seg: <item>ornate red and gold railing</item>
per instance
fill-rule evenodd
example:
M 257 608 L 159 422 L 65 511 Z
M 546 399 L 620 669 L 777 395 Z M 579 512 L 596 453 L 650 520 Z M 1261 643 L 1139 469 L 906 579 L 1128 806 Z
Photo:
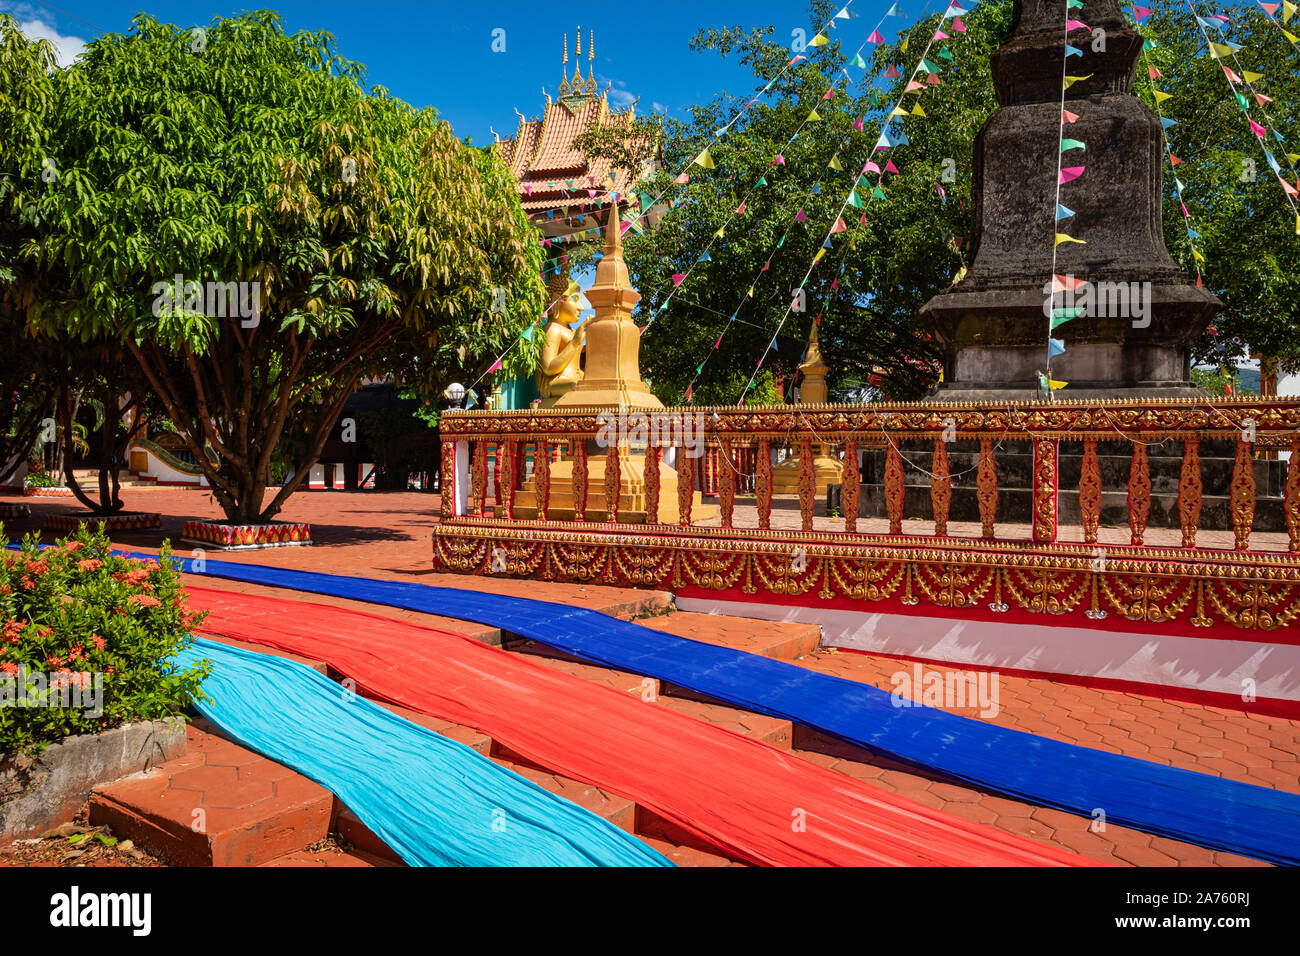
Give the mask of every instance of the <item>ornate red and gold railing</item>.
M 820 585 L 820 596 L 933 593 L 935 603 L 975 600 L 962 582 L 981 580 L 997 606 L 1006 588 L 1043 569 L 1078 575 L 1058 588 L 1044 577 L 1026 600 L 1042 609 L 1118 610 L 1127 616 L 1185 613 L 1192 624 L 1210 621 L 1217 603 L 1232 621 L 1272 628 L 1300 613 L 1300 454 L 1300 400 L 1244 398 L 1002 404 L 896 404 L 603 410 L 599 409 L 450 412 L 442 418 L 444 496 L 435 547 L 438 564 L 456 570 L 674 587 L 684 582 L 797 594 Z M 1212 471 L 1225 487 L 1213 501 L 1220 528 L 1204 530 L 1202 442 L 1216 450 Z M 1284 479 L 1257 488 L 1262 449 L 1293 451 Z M 1160 518 L 1172 531 L 1152 525 L 1152 446 L 1159 446 L 1162 469 L 1178 454 L 1174 477 L 1160 473 Z M 842 515 L 829 514 L 818 491 L 832 466 L 842 493 Z M 999 488 L 1013 451 L 1026 466 L 1028 488 Z M 1253 528 L 1262 494 L 1281 516 L 1266 534 Z M 1127 528 L 1104 519 L 1103 496 L 1126 514 Z M 771 571 L 794 550 L 805 557 L 801 570 Z M 1014 495 L 1029 505 L 1019 519 L 1000 514 Z M 961 522 L 951 515 L 955 490 L 969 506 Z M 865 494 L 878 506 L 879 517 L 859 515 Z M 1217 593 L 1210 581 L 1236 581 L 1246 587 Z M 1072 477 L 1062 486 L 1063 444 Z M 1070 498 L 1069 522 L 1062 522 L 1062 495 Z M 920 530 L 914 505 L 934 527 Z M 1250 591 L 1250 582 L 1265 582 L 1267 594 Z M 893 579 L 898 561 L 915 566 Z M 985 579 L 974 568 L 1001 568 Z M 526 518 L 515 505 L 527 499 Z

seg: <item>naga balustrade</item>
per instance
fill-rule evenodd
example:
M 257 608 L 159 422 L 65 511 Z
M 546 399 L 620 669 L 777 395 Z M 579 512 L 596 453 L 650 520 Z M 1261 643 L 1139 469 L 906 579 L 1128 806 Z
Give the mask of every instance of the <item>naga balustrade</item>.
M 436 563 L 451 570 L 676 588 L 687 585 L 757 591 L 877 600 L 890 596 L 960 608 L 992 596 L 991 609 L 1005 608 L 1008 592 L 1028 611 L 1081 611 L 1095 620 L 1110 611 L 1151 621 L 1180 619 L 1199 627 L 1221 618 L 1243 627 L 1273 629 L 1300 612 L 1300 400 L 1247 398 L 1011 403 L 899 403 L 660 409 L 586 409 L 452 412 L 441 419 L 443 475 L 450 477 L 434 539 Z M 1235 449 L 1227 492 L 1232 537 L 1228 547 L 1198 545 L 1203 499 L 1201 442 Z M 1281 498 L 1286 533 L 1269 549 L 1251 548 L 1257 500 L 1256 449 L 1292 451 Z M 1180 545 L 1147 545 L 1152 504 L 1151 449 L 1182 448 L 1176 505 Z M 1012 446 L 1030 449 L 1029 521 L 999 527 L 999 459 Z M 813 459 L 829 450 L 842 466 L 842 516 L 818 514 Z M 948 527 L 956 477 L 973 478 L 979 521 L 974 533 L 957 536 Z M 1061 444 L 1078 459 L 1077 513 L 1068 539 L 1061 534 Z M 1126 493 L 1128 543 L 1100 542 L 1104 493 Z M 907 473 L 928 479 L 930 533 L 917 533 L 915 517 L 904 514 Z M 570 461 L 571 518 L 548 514 L 557 460 Z M 1104 487 L 1098 451 L 1129 457 L 1126 487 Z M 774 501 L 774 469 L 796 468 L 798 495 Z M 661 495 L 662 461 L 676 465 L 676 512 Z M 536 499 L 536 518 L 515 518 L 514 499 L 525 484 Z M 883 457 L 883 468 L 872 486 L 864 486 L 860 467 L 865 452 Z M 881 520 L 859 517 L 864 488 L 883 500 Z M 628 480 L 639 479 L 637 521 L 628 521 Z M 951 448 L 971 448 L 960 476 L 949 466 Z M 777 447 L 791 449 L 790 459 L 776 463 Z M 703 509 L 697 491 L 717 500 Z M 915 464 L 921 446 L 929 467 Z

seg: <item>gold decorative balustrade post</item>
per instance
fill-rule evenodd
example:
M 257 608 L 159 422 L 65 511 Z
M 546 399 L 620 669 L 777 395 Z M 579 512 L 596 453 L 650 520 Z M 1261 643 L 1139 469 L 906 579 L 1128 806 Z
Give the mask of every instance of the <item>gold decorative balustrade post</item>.
M 1256 484 L 1254 474 L 1253 443 L 1239 438 L 1237 448 L 1233 475 L 1230 486 L 1230 508 L 1235 540 L 1235 549 L 1241 551 L 1248 550 L 1255 509 Z
M 935 438 L 931 472 L 931 498 L 936 536 L 947 536 L 947 527 L 950 509 L 951 489 L 947 443 L 943 438 Z
M 485 512 L 486 500 L 487 444 L 487 440 L 480 440 L 475 443 L 473 463 L 471 473 L 471 482 L 469 507 L 470 513 L 482 516 Z
M 844 467 L 842 490 L 842 502 L 846 532 L 856 532 L 858 515 L 860 504 L 860 470 L 856 437 L 847 437 L 845 444 Z
M 1151 506 L 1151 486 L 1147 445 L 1140 436 L 1132 440 L 1132 454 L 1127 498 L 1131 541 L 1132 546 L 1142 546 Z
M 647 446 L 645 461 L 645 491 L 647 515 L 646 524 L 659 524 L 660 475 L 659 468 L 662 456 L 662 448 L 652 443 Z
M 755 489 L 759 529 L 770 530 L 770 521 L 772 501 L 772 471 L 770 439 L 765 437 L 760 439 L 756 457 L 756 468 Z
M 734 499 L 735 495 L 735 464 L 732 452 L 731 438 L 722 438 L 720 448 L 718 478 L 722 528 L 730 529 L 733 525 Z
M 816 485 L 810 435 L 806 433 L 801 436 L 799 441 L 798 480 L 797 486 L 802 530 L 811 531 L 813 527 Z
M 574 519 L 577 523 L 586 520 L 586 508 L 588 496 L 588 468 L 586 442 L 585 436 L 574 439 L 572 443 L 574 451 L 572 477 L 574 501 Z
M 684 444 L 677 447 L 677 460 L 676 464 L 677 476 L 678 506 L 678 517 L 680 525 L 690 525 L 692 518 L 692 506 L 695 487 L 695 460 L 690 456 L 688 447 Z
M 513 506 L 515 487 L 516 449 L 516 440 L 508 439 L 498 445 L 498 465 L 497 469 L 498 485 L 498 505 L 505 519 L 513 521 Z
M 992 437 L 981 437 L 977 477 L 977 499 L 981 523 L 981 534 L 984 539 L 993 539 L 995 535 L 995 525 L 998 497 L 998 488 L 996 466 L 993 455 Z
M 455 502 L 455 442 L 451 440 L 442 440 L 441 445 L 441 468 L 439 477 L 440 499 L 440 510 L 442 518 L 450 518 L 454 516 Z
M 1203 499 L 1203 488 L 1199 452 L 1199 438 L 1190 438 L 1184 441 L 1184 452 L 1180 476 L 1177 501 L 1182 537 L 1182 548 L 1195 548 Z
M 1033 439 L 1032 509 L 1032 535 L 1034 543 L 1053 543 L 1057 536 L 1059 480 L 1058 471 L 1058 441 L 1054 439 Z
M 1096 544 L 1098 540 L 1098 532 L 1102 499 L 1102 491 L 1096 439 L 1086 439 L 1085 450 L 1081 465 L 1081 474 L 1079 492 L 1079 502 L 1083 535 L 1085 544 Z
M 902 518 L 905 490 L 902 458 L 896 442 L 889 437 L 885 472 L 884 493 L 890 534 L 902 534 Z
M 606 455 L 604 486 L 604 490 L 606 505 L 606 521 L 612 523 L 618 522 L 620 498 L 619 491 L 620 463 L 620 447 L 617 440 L 609 444 Z
M 548 520 L 548 509 L 550 501 L 550 474 L 551 456 L 550 443 L 544 436 L 538 443 L 534 459 L 535 483 L 537 490 L 538 519 L 544 522 Z

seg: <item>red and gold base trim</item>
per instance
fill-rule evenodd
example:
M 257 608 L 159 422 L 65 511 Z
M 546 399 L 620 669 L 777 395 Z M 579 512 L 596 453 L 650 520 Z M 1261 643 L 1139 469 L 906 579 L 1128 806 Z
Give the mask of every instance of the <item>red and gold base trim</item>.
M 102 524 L 105 531 L 110 533 L 123 531 L 156 529 L 161 527 L 161 513 L 133 513 L 104 516 L 81 514 L 65 514 L 51 515 L 42 519 L 42 530 L 74 532 L 84 524 L 94 528 Z
M 22 493 L 24 496 L 35 497 L 72 497 L 73 493 L 71 489 L 66 487 L 50 486 L 52 487 L 24 487 Z
M 312 527 L 305 523 L 278 523 L 254 525 L 229 525 L 213 522 L 188 521 L 183 525 L 182 536 L 184 540 L 225 550 L 250 549 L 312 544 Z
M 803 597 L 823 605 L 905 614 L 932 613 L 962 619 L 1042 621 L 1041 614 L 1075 627 L 1109 629 L 1121 623 L 1122 629 L 1202 637 L 1268 631 L 1275 642 L 1300 643 L 1300 630 L 1291 627 L 1300 613 L 1300 557 L 1288 554 L 1206 550 L 1111 547 L 1099 558 L 1096 546 L 902 537 L 864 542 L 861 537 L 782 532 L 780 539 L 726 537 L 726 529 L 684 528 L 677 534 L 625 534 L 622 528 L 570 522 L 520 523 L 494 527 L 490 518 L 440 524 L 433 533 L 435 566 L 449 571 L 683 591 L 731 591 L 758 602 Z

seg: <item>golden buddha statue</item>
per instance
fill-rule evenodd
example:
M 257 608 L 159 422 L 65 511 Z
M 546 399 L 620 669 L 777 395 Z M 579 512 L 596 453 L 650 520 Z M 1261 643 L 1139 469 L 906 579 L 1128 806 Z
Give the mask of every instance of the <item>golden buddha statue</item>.
M 539 393 L 544 399 L 543 405 L 547 407 L 581 381 L 584 375 L 580 364 L 586 336 L 585 325 L 576 331 L 569 326 L 578 321 L 580 294 L 575 284 L 570 284 L 568 291 L 557 300 L 548 313 L 548 321 L 543 333 L 540 361 L 537 367 L 536 380 Z

